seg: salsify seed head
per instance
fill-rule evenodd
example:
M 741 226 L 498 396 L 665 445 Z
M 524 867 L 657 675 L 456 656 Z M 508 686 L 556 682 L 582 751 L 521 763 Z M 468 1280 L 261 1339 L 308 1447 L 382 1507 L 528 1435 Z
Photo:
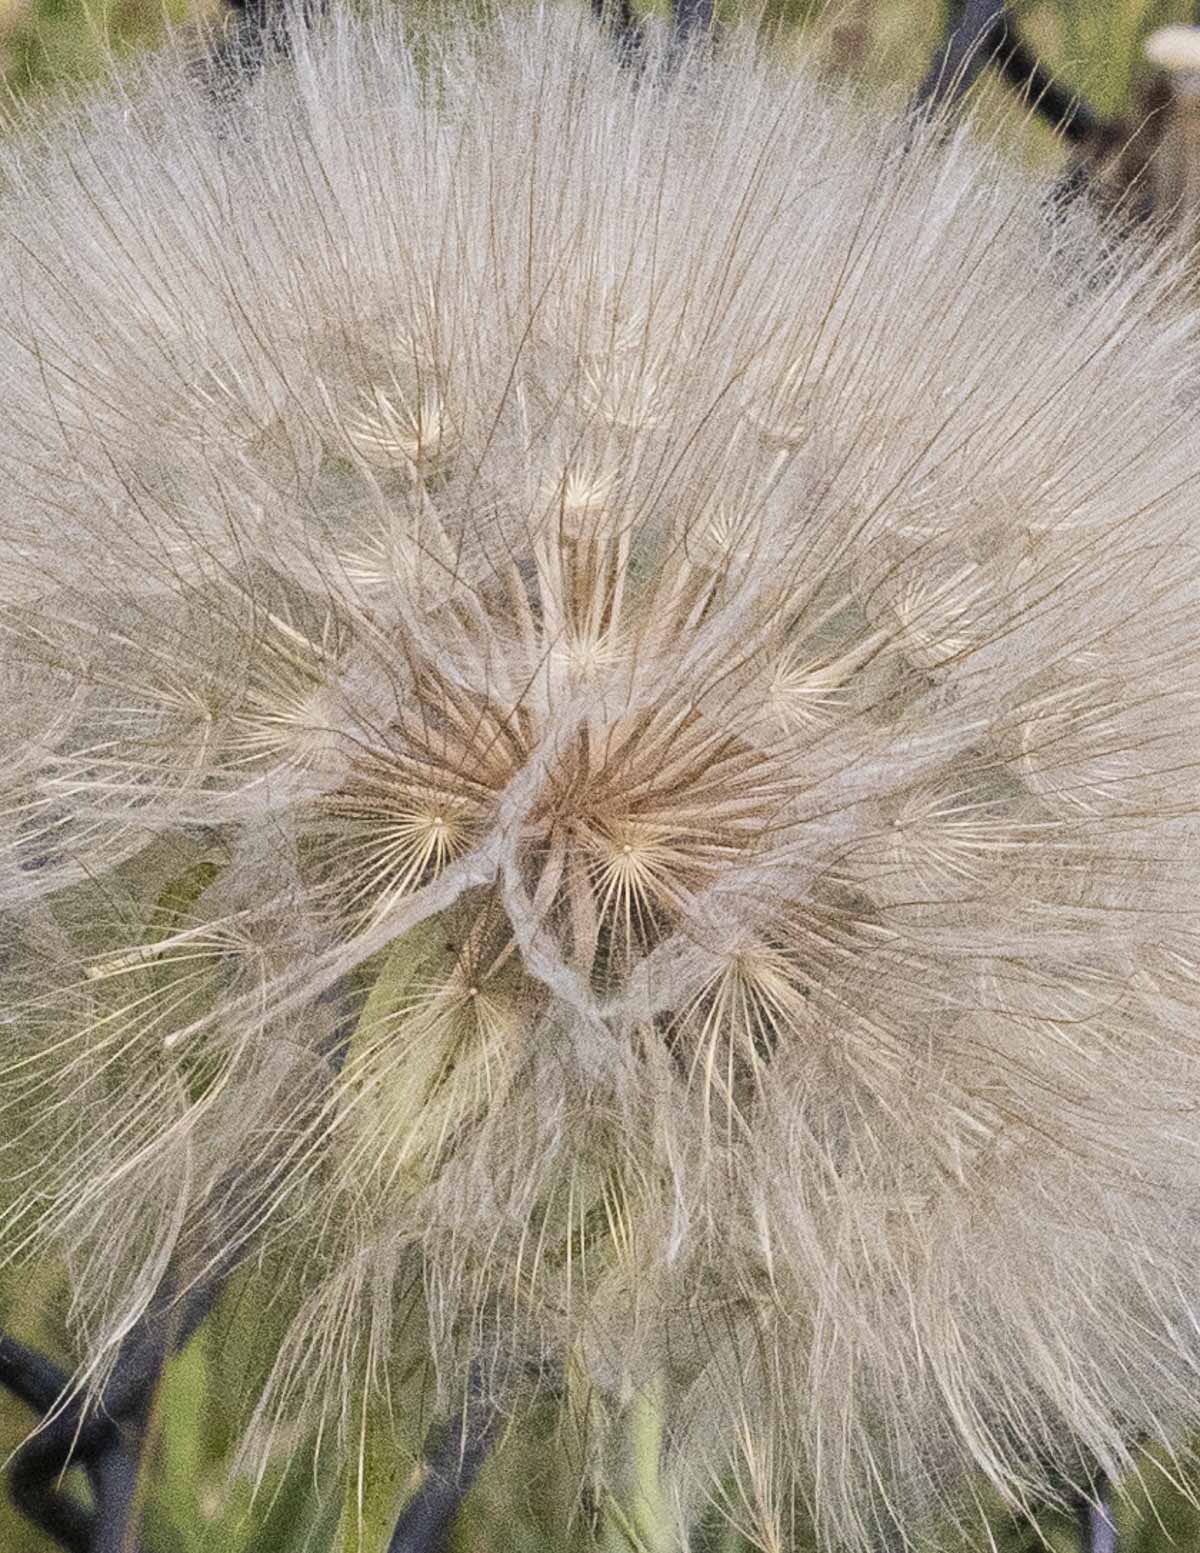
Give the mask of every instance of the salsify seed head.
M 330 1412 L 340 1425 L 421 1332 L 447 1380 L 480 1362 L 505 1408 L 531 1387 L 586 1385 L 617 1410 L 653 1375 L 668 1400 L 663 1470 L 685 1521 L 712 1497 L 768 1548 L 806 1506 L 824 1537 L 865 1546 L 986 1477 L 1016 1504 L 1083 1460 L 1116 1470 L 1140 1434 L 1177 1431 L 1197 1396 L 1200 1215 L 1200 831 L 1194 331 L 1161 258 L 1092 260 L 1103 233 L 1041 212 L 1038 188 L 979 146 L 874 118 L 731 39 L 720 58 L 628 74 L 582 12 L 523 13 L 414 55 L 396 17 L 331 19 L 241 95 L 232 126 L 166 57 L 1 152 L 0 694 L 8 739 L 1 757 L 0 1243 L 12 1257 L 63 1248 L 90 1363 L 100 1366 L 162 1281 L 260 1255 L 284 1321 L 255 1429 Z

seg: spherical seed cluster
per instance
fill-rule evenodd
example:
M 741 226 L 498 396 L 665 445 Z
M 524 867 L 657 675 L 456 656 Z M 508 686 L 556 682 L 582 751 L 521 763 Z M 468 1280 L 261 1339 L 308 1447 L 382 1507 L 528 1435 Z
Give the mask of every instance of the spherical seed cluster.
M 61 1245 L 75 1270 L 79 1326 L 99 1362 L 160 1282 L 265 1247 L 291 1316 L 260 1417 L 303 1406 L 343 1411 L 420 1330 L 448 1373 L 484 1353 L 503 1404 L 516 1406 L 519 1371 L 554 1390 L 583 1376 L 615 1405 L 653 1380 L 667 1400 L 665 1473 L 685 1517 L 714 1491 L 767 1547 L 802 1503 L 828 1538 L 867 1543 L 982 1470 L 1013 1499 L 1037 1489 L 1050 1462 L 1119 1465 L 1138 1431 L 1170 1432 L 1195 1401 L 1200 1351 L 1190 1310 L 1200 1278 L 1197 551 L 1191 533 L 1200 469 L 1187 403 L 1193 335 L 1160 264 L 1080 274 L 1089 233 L 1045 224 L 1033 189 L 983 151 L 876 123 L 738 45 L 670 81 L 624 73 L 582 16 L 552 10 L 413 58 L 394 21 L 333 21 L 221 122 L 168 63 L 3 153 L 0 481 L 0 692 L 9 740 L 2 758 L 0 1243 L 11 1256 Z

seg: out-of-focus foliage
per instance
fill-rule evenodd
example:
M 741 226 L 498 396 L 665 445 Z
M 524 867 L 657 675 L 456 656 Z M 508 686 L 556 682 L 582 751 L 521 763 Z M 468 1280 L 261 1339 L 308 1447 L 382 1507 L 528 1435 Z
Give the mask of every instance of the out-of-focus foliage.
M 8 91 L 20 93 L 85 79 L 101 71 L 105 58 L 157 42 L 167 24 L 195 20 L 215 9 L 207 0 L 90 0 L 4 0 L 0 7 L 0 58 Z
M 158 42 L 168 24 L 219 24 L 224 0 L 0 0 L 0 65 L 9 91 L 23 94 L 100 73 L 105 58 Z M 788 43 L 821 55 L 831 70 L 861 78 L 871 89 L 907 90 L 919 80 L 943 26 L 944 7 L 935 0 L 717 0 L 717 15 L 730 17 L 758 10 L 767 29 L 777 29 Z M 1139 41 L 1157 26 L 1194 19 L 1187 0 L 1015 0 L 1011 9 L 1058 78 L 1106 115 L 1125 107 L 1137 72 L 1142 68 Z M 1041 160 L 1054 155 L 1054 138 L 1035 124 L 1029 128 L 1028 149 Z M 411 0 L 423 12 L 452 9 L 456 0 Z M 666 0 L 644 0 L 634 8 L 646 12 L 666 10 Z M 1002 88 L 983 92 L 983 100 L 1004 101 Z
M 146 1546 L 156 1553 L 384 1553 L 390 1509 L 372 1521 L 369 1496 L 359 1538 L 358 1517 L 344 1513 L 357 1496 L 353 1480 L 339 1490 L 336 1475 L 315 1471 L 312 1438 L 287 1442 L 257 1490 L 247 1476 L 232 1475 L 235 1418 L 262 1351 L 271 1346 L 268 1280 L 251 1274 L 235 1281 L 218 1310 L 188 1349 L 170 1363 L 156 1402 L 145 1527 Z M 560 1410 L 548 1403 L 544 1413 L 498 1444 L 457 1521 L 446 1553 L 675 1553 L 639 1537 L 636 1488 L 629 1496 L 630 1517 L 618 1506 L 593 1506 L 579 1496 L 581 1460 L 572 1430 Z M 1200 1548 L 1200 1504 L 1195 1502 L 1195 1477 L 1160 1453 L 1145 1453 L 1139 1474 L 1126 1482 L 1112 1504 L 1121 1553 L 1193 1553 Z M 34 1278 L 0 1280 L 0 1324 L 68 1363 L 71 1355 L 66 1336 L 65 1283 L 61 1269 L 46 1267 Z M 1032 1525 L 997 1508 L 989 1529 L 990 1553 L 1080 1553 L 1074 1518 L 1047 1511 Z M 418 1387 L 407 1399 L 411 1416 L 370 1420 L 377 1442 L 372 1458 L 392 1449 L 399 1464 L 426 1426 Z M 40 1536 L 0 1497 L 0 1547 L 7 1553 L 56 1553 L 55 1544 Z M 752 1553 L 748 1544 L 728 1528 L 712 1523 L 700 1528 L 692 1553 Z M 27 1430 L 30 1416 L 11 1401 L 0 1399 L 0 1460 L 17 1446 Z M 988 1546 L 982 1536 L 976 1542 L 940 1544 L 938 1553 L 963 1553 Z M 403 1502 L 418 1473 L 393 1484 L 396 1502 Z M 73 1475 L 72 1487 L 86 1499 L 81 1473 Z M 803 1545 L 778 1553 L 810 1553 Z

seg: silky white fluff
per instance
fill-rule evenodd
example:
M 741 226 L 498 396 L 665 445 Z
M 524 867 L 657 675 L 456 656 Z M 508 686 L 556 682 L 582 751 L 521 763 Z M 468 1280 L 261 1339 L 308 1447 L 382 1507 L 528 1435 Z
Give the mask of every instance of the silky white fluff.
M 593 1388 L 609 1419 L 652 1381 L 665 1401 L 664 1478 L 685 1521 L 713 1496 L 766 1547 L 803 1511 L 830 1542 L 909 1534 L 981 1473 L 1016 1503 L 1088 1460 L 1118 1471 L 1139 1431 L 1173 1438 L 1200 1395 L 1199 703 L 1194 328 L 1165 262 L 1097 254 L 1101 233 L 1044 213 L 1039 188 L 982 148 L 874 117 L 731 41 L 715 60 L 627 71 L 583 12 L 542 9 L 411 53 L 397 16 L 331 19 L 222 108 L 166 56 L 0 152 L 0 591 L 2 1011 L 0 1244 L 14 1257 L 65 1247 L 90 1362 L 100 1365 L 163 1275 L 199 1277 L 233 1248 L 266 1258 L 284 1333 L 257 1419 L 349 1410 L 423 1342 L 449 1380 L 482 1354 L 502 1405 L 517 1409 L 524 1384 Z

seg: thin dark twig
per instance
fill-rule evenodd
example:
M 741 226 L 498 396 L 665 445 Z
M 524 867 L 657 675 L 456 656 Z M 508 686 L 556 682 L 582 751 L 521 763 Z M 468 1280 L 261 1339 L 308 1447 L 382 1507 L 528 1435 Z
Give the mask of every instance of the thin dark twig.
M 125 1340 L 111 1378 L 92 1409 L 82 1395 L 67 1396 L 70 1376 L 43 1355 L 5 1334 L 0 1334 L 0 1383 L 37 1412 L 54 1415 L 13 1457 L 9 1493 L 20 1511 L 68 1553 L 132 1553 L 132 1518 L 136 1500 L 140 1453 L 147 1417 L 166 1356 L 188 1340 L 212 1306 L 216 1287 L 211 1283 L 191 1289 L 176 1303 L 164 1291 Z M 63 1473 L 74 1463 L 86 1470 L 98 1505 L 95 1514 L 81 1507 L 59 1483 Z
M 142 1458 L 152 1412 L 166 1359 L 181 1346 L 183 1308 L 174 1308 L 169 1314 L 164 1312 L 143 1331 L 114 1403 L 120 1404 L 117 1444 L 99 1456 L 96 1523 L 93 1532 L 91 1553 L 131 1553 L 136 1546 Z M 204 1289 L 205 1300 L 193 1300 L 194 1312 L 210 1308 L 209 1290 Z
M 988 60 L 987 38 L 997 20 L 1003 17 L 1004 0 L 949 0 L 946 27 L 942 44 L 934 56 L 916 95 L 918 105 L 957 101 L 968 92 Z
M 146 1392 L 156 1386 L 167 1342 L 173 1350 L 185 1346 L 214 1303 L 216 1290 L 210 1283 L 193 1287 L 175 1305 L 169 1296 L 160 1294 L 123 1343 L 112 1376 L 102 1390 L 94 1410 L 84 1415 L 86 1398 L 72 1397 L 38 1435 L 37 1441 L 52 1442 L 58 1451 L 87 1458 L 111 1448 L 116 1424 L 134 1419 L 142 1408 Z
M 597 20 L 606 30 L 610 30 L 621 61 L 626 64 L 633 65 L 639 62 L 642 56 L 645 44 L 644 28 L 633 8 L 631 0 L 591 0 L 592 10 Z
M 677 48 L 686 46 L 693 38 L 711 33 L 713 24 L 714 10 L 713 0 L 672 0 L 672 34 L 673 46 Z
M 57 1481 L 63 1468 L 42 1459 L 34 1440 L 27 1443 L 15 1456 L 10 1474 L 10 1495 L 15 1506 L 39 1529 L 69 1553 L 92 1553 L 95 1516 L 81 1507 Z M 69 1375 L 37 1351 L 0 1332 L 0 1382 L 37 1413 L 49 1413 L 69 1387 Z M 97 1457 L 79 1460 L 88 1474 L 98 1501 L 103 1487 Z
M 1002 18 L 1000 25 L 988 42 L 992 60 L 1008 84 L 1027 96 L 1035 111 L 1071 144 L 1090 143 L 1097 139 L 1106 126 L 1093 109 L 1076 94 L 1067 91 L 1056 83 L 1034 53 L 1021 39 L 1012 20 Z
M 224 27 L 205 66 L 209 88 L 218 100 L 254 78 L 271 59 L 290 56 L 297 25 L 308 26 L 316 20 L 323 7 L 322 0 L 246 0 L 227 0 L 228 10 Z
M 0 1383 L 28 1407 L 40 1413 L 48 1412 L 59 1398 L 68 1383 L 65 1372 L 38 1351 L 0 1331 Z
M 426 1452 L 426 1474 L 420 1487 L 401 1514 L 388 1545 L 387 1553 L 437 1553 L 487 1456 L 498 1427 L 499 1418 L 495 1407 L 484 1397 L 479 1368 L 473 1364 L 468 1383 L 468 1394 L 456 1426 L 445 1432 L 433 1431 Z
M 915 96 L 915 105 L 923 108 L 960 101 L 986 66 L 997 69 L 1009 85 L 1027 97 L 1034 112 L 1073 145 L 1094 142 L 1108 126 L 1081 97 L 1061 87 L 1021 37 L 1013 19 L 1007 13 L 1005 0 L 953 0 L 948 17 L 946 36 Z
M 42 1471 L 42 1464 L 21 1454 L 13 1462 L 9 1476 L 9 1492 L 13 1505 L 40 1531 L 68 1553 L 91 1553 L 96 1516 L 76 1501 L 54 1473 Z M 98 1496 L 102 1485 L 98 1465 L 93 1464 L 87 1469 L 94 1493 Z
M 1076 1510 L 1080 1553 L 1118 1553 L 1118 1537 L 1109 1499 L 1106 1480 L 1101 1476 L 1096 1479 L 1089 1494 L 1078 1499 Z
M 137 1520 L 141 1466 L 141 1449 L 145 1438 L 143 1429 L 139 1429 L 129 1443 L 105 1453 L 98 1462 L 97 1512 L 93 1529 L 90 1553 L 135 1553 L 140 1544 Z

